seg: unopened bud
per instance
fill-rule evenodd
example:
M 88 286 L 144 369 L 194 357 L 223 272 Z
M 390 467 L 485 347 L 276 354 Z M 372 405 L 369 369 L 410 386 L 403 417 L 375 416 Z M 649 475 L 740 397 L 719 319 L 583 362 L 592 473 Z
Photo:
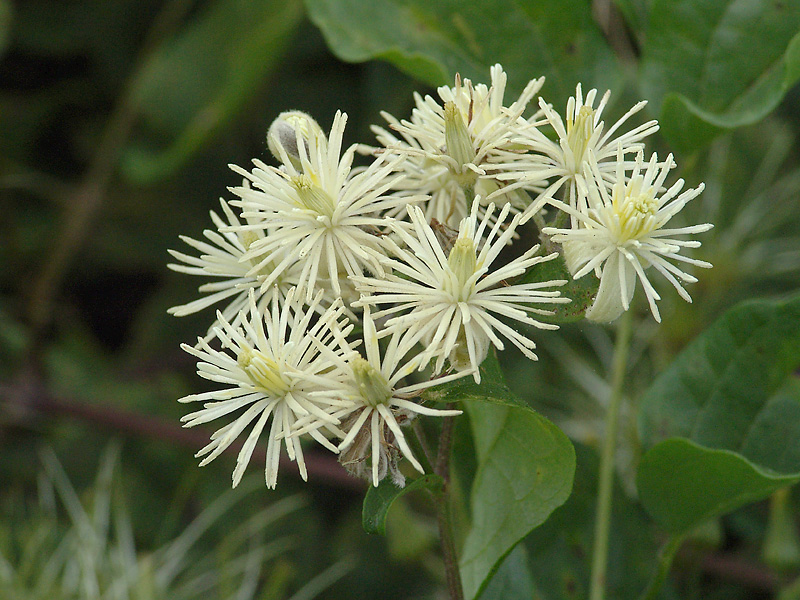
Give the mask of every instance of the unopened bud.
M 475 160 L 476 155 L 470 135 L 463 115 L 454 102 L 445 102 L 444 107 L 445 135 L 446 152 L 460 167 L 459 172 L 463 172 L 463 166 Z
M 267 134 L 267 141 L 270 152 L 280 162 L 284 163 L 287 158 L 296 169 L 300 170 L 300 154 L 298 146 L 298 139 L 308 147 L 307 140 L 326 136 L 318 124 L 309 114 L 298 111 L 288 111 L 280 114 L 272 123 Z

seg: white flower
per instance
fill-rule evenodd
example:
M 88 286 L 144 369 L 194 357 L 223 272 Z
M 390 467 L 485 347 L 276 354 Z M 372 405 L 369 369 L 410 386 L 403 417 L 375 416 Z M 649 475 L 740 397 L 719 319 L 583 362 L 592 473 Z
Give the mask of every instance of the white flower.
M 222 350 L 213 349 L 206 341 L 199 339 L 197 348 L 182 344 L 184 350 L 200 359 L 197 372 L 201 377 L 226 385 L 224 389 L 186 396 L 179 402 L 204 402 L 203 408 L 182 418 L 187 428 L 224 417 L 232 418 L 231 422 L 214 433 L 209 444 L 198 452 L 197 457 L 206 455 L 200 466 L 207 464 L 222 453 L 252 422 L 256 421 L 239 454 L 233 476 L 233 487 L 239 483 L 259 438 L 271 417 L 267 444 L 265 476 L 267 487 L 276 487 L 281 442 L 283 438 L 289 459 L 297 461 L 301 476 L 307 478 L 302 448 L 298 436 L 290 434 L 296 419 L 314 415 L 316 426 L 305 430 L 311 437 L 334 453 L 338 449 L 318 430 L 326 425 L 336 426 L 338 419 L 331 414 L 344 403 L 325 394 L 314 394 L 320 389 L 314 382 L 314 375 L 325 372 L 328 379 L 335 380 L 335 374 L 328 373 L 332 367 L 330 356 L 337 356 L 337 349 L 328 349 L 323 356 L 318 349 L 334 342 L 328 330 L 340 318 L 343 308 L 339 302 L 313 320 L 322 293 L 306 309 L 294 290 L 290 290 L 282 305 L 274 295 L 270 308 L 262 313 L 257 306 L 253 291 L 249 295 L 250 317 L 242 319 L 242 328 L 234 327 L 219 313 L 218 318 L 221 324 L 216 333 L 222 345 Z
M 562 244 L 569 269 L 576 280 L 594 270 L 600 278 L 600 285 L 596 299 L 585 315 L 589 319 L 605 322 L 614 320 L 628 308 L 633 295 L 637 276 L 642 284 L 654 318 L 661 322 L 656 302 L 660 297 L 644 272 L 651 266 L 665 277 L 688 303 L 692 300 L 680 282 L 697 282 L 696 278 L 676 266 L 675 262 L 710 268 L 710 263 L 680 255 L 681 248 L 695 248 L 701 245 L 699 241 L 678 239 L 674 236 L 691 235 L 712 229 L 711 223 L 675 228 L 664 227 L 690 201 L 702 192 L 704 185 L 680 193 L 685 181 L 681 179 L 659 196 L 665 180 L 674 163 L 670 154 L 664 163 L 658 163 L 655 153 L 645 165 L 642 151 L 637 154 L 630 177 L 627 181 L 620 148 L 616 168 L 615 183 L 609 192 L 602 172 L 593 153 L 589 152 L 589 161 L 579 193 L 587 209 L 583 212 L 556 200 L 553 205 L 569 213 L 577 224 L 570 229 L 544 228 L 544 233 L 551 235 L 553 241 Z
M 380 259 L 384 254 L 378 229 L 385 224 L 380 214 L 421 198 L 402 198 L 386 195 L 394 180 L 392 176 L 403 157 L 379 157 L 368 167 L 352 177 L 349 172 L 356 146 L 351 147 L 340 157 L 346 115 L 337 111 L 329 138 L 317 134 L 301 139 L 301 130 L 297 129 L 297 147 L 301 169 L 297 170 L 287 156 L 282 168 L 274 168 L 254 159 L 255 168 L 251 173 L 235 166 L 230 167 L 251 181 L 253 187 L 241 187 L 230 190 L 241 197 L 242 216 L 256 224 L 229 228 L 236 231 L 263 228 L 267 236 L 252 243 L 241 259 L 253 264 L 248 274 L 256 273 L 265 265 L 274 265 L 262 284 L 263 288 L 270 287 L 283 271 L 299 259 L 302 264 L 298 278 L 298 290 L 305 292 L 307 301 L 313 297 L 319 279 L 327 279 L 337 297 L 341 295 L 340 274 L 361 275 L 365 268 L 381 273 Z
M 469 78 L 463 81 L 456 75 L 455 87 L 442 86 L 437 90 L 442 103 L 429 96 L 415 95 L 416 106 L 409 121 L 399 121 L 388 113 L 381 113 L 399 137 L 381 127 L 372 127 L 379 142 L 392 154 L 398 153 L 407 157 L 401 166 L 407 177 L 394 186 L 401 194 L 424 193 L 431 196 L 425 207 L 425 216 L 455 228 L 467 214 L 471 198 L 465 197 L 464 186 L 472 186 L 476 194 L 485 197 L 494 191 L 499 197 L 503 192 L 492 165 L 501 155 L 505 161 L 510 155 L 522 149 L 516 141 L 518 128 L 529 124 L 522 116 L 529 101 L 543 85 L 543 78 L 530 81 L 517 101 L 507 108 L 503 103 L 507 77 L 501 66 L 497 64 L 491 68 L 491 87 L 481 84 L 473 86 Z M 528 205 L 517 192 L 511 192 L 507 198 L 495 200 L 497 203 L 511 201 L 518 205 Z M 397 216 L 405 212 L 403 207 L 390 215 Z
M 514 156 L 504 167 L 513 170 L 500 178 L 518 181 L 508 187 L 539 188 L 543 179 L 550 180 L 548 187 L 526 211 L 526 220 L 554 196 L 562 187 L 567 186 L 564 201 L 574 208 L 584 211 L 578 189 L 590 151 L 594 154 L 598 167 L 598 171 L 609 184 L 613 184 L 616 171 L 617 150 L 621 146 L 623 155 L 637 152 L 644 149 L 643 139 L 659 129 L 657 121 L 651 120 L 619 135 L 619 128 L 632 116 L 644 108 L 647 101 L 638 102 L 607 130 L 601 117 L 610 97 L 610 90 L 604 94 L 596 108 L 594 106 L 597 90 L 590 90 L 584 100 L 581 84 L 577 84 L 575 96 L 568 99 L 566 110 L 566 122 L 540 97 L 539 104 L 545 116 L 544 120 L 519 132 L 532 150 L 527 163 Z M 558 140 L 554 141 L 547 137 L 538 127 L 548 124 L 555 130 Z
M 368 454 L 372 457 L 369 478 L 375 487 L 389 472 L 398 486 L 405 480 L 396 468 L 397 453 L 401 452 L 419 472 L 424 473 L 424 469 L 414 456 L 399 425 L 409 422 L 416 414 L 435 416 L 453 416 L 461 414 L 461 410 L 442 410 L 426 407 L 412 400 L 423 390 L 470 374 L 468 371 L 409 385 L 401 385 L 402 380 L 415 371 L 419 362 L 417 356 L 403 363 L 404 353 L 399 343 L 399 336 L 392 336 L 382 356 L 378 342 L 378 335 L 369 308 L 365 307 L 363 322 L 363 331 L 366 358 L 359 354 L 340 329 L 334 324 L 333 333 L 344 352 L 339 355 L 331 349 L 320 346 L 320 350 L 336 367 L 331 371 L 319 374 L 313 378 L 333 396 L 348 403 L 334 414 L 342 420 L 342 440 L 338 447 L 343 465 L 354 475 L 368 475 L 364 465 Z M 301 434 L 311 427 L 320 426 L 315 417 L 311 415 L 297 422 L 296 431 Z
M 262 284 L 271 272 L 270 265 L 264 265 L 253 273 L 251 262 L 242 261 L 242 257 L 253 242 L 264 237 L 263 229 L 242 230 L 240 221 L 225 201 L 219 199 L 225 220 L 211 210 L 211 218 L 217 230 L 206 230 L 202 233 L 209 242 L 196 240 L 185 236 L 180 236 L 181 240 L 202 254 L 198 257 L 189 255 L 170 249 L 170 254 L 184 264 L 172 263 L 166 265 L 172 270 L 184 273 L 220 279 L 218 281 L 201 285 L 198 291 L 205 296 L 186 304 L 170 308 L 168 312 L 178 317 L 192 314 L 224 300 L 229 300 L 228 304 L 221 312 L 225 320 L 235 326 L 239 324 L 246 310 L 250 290 L 256 290 L 259 310 L 263 311 L 275 293 L 284 297 L 291 287 L 296 285 L 299 272 L 297 263 L 290 264 L 268 288 L 262 288 Z M 209 329 L 207 340 L 213 336 L 213 329 L 221 324 L 216 320 Z
M 356 277 L 357 288 L 366 293 L 357 304 L 392 305 L 376 314 L 376 318 L 391 316 L 385 323 L 385 332 L 403 332 L 404 349 L 421 340 L 428 347 L 420 354 L 421 368 L 434 357 L 438 357 L 434 371 L 440 372 L 446 358 L 456 370 L 470 365 L 475 381 L 480 382 L 479 366 L 485 357 L 490 343 L 502 351 L 504 345 L 497 333 L 502 334 L 531 359 L 536 359 L 534 342 L 499 319 L 504 317 L 543 329 L 558 329 L 555 325 L 540 322 L 532 318 L 531 314 L 553 314 L 531 304 L 570 302 L 559 291 L 545 289 L 567 283 L 561 280 L 509 285 L 506 281 L 521 275 L 535 264 L 555 258 L 557 254 L 537 256 L 538 245 L 529 249 L 521 256 L 491 271 L 493 263 L 514 234 L 522 216 L 517 214 L 503 231 L 501 226 L 511 207 L 505 204 L 494 224 L 489 225 L 495 208 L 491 203 L 482 219 L 478 218 L 479 200 L 475 200 L 470 216 L 462 220 L 456 241 L 447 255 L 418 206 L 409 208 L 413 228 L 393 227 L 406 246 L 402 249 L 390 240 L 389 244 L 397 257 L 385 261 L 396 273 L 387 274 L 384 279 Z

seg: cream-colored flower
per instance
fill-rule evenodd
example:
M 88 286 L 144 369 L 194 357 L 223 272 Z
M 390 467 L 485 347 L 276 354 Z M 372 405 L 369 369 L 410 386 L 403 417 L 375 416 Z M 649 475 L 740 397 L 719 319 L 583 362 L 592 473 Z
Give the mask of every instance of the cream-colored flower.
M 233 487 L 239 483 L 260 437 L 269 422 L 265 474 L 267 487 L 276 487 L 281 443 L 283 439 L 289 459 L 297 461 L 301 476 L 306 480 L 307 474 L 299 437 L 291 432 L 297 419 L 313 416 L 316 424 L 304 432 L 333 452 L 339 451 L 319 430 L 327 426 L 335 426 L 339 421 L 333 413 L 347 403 L 328 394 L 316 384 L 315 376 L 324 373 L 328 382 L 337 381 L 331 357 L 339 356 L 341 350 L 330 333 L 331 326 L 348 333 L 352 327 L 339 322 L 343 311 L 340 301 L 319 316 L 317 304 L 321 301 L 321 291 L 307 308 L 293 288 L 282 303 L 274 294 L 270 307 L 263 312 L 257 307 L 253 290 L 249 295 L 249 317 L 242 318 L 241 327 L 235 327 L 218 313 L 220 325 L 215 332 L 223 347 L 219 351 L 200 338 L 195 348 L 185 344 L 181 348 L 199 359 L 197 372 L 201 377 L 225 385 L 223 389 L 186 396 L 179 402 L 203 402 L 203 408 L 183 417 L 185 428 L 223 418 L 232 421 L 211 435 L 211 442 L 196 454 L 205 457 L 199 465 L 205 465 L 221 454 L 248 426 L 254 425 L 239 453 L 233 475 Z
M 199 252 L 201 256 L 193 256 L 169 249 L 170 254 L 180 262 L 166 265 L 172 270 L 193 275 L 218 279 L 218 281 L 202 284 L 198 290 L 204 296 L 189 303 L 170 308 L 167 312 L 179 317 L 195 313 L 226 299 L 229 303 L 221 311 L 223 318 L 234 326 L 238 326 L 246 312 L 250 290 L 256 291 L 257 305 L 262 312 L 270 302 L 274 293 L 284 297 L 291 287 L 297 284 L 299 271 L 297 262 L 288 265 L 278 277 L 273 280 L 272 285 L 265 288 L 261 285 L 271 273 L 270 264 L 263 265 L 253 273 L 251 262 L 241 260 L 251 244 L 264 237 L 264 230 L 259 228 L 243 230 L 240 221 L 225 201 L 220 199 L 224 220 L 211 210 L 211 218 L 217 230 L 205 230 L 203 234 L 207 242 L 180 235 L 181 240 Z M 213 330 L 221 325 L 216 320 L 209 329 L 206 341 L 213 337 Z M 332 297 L 326 304 L 333 302 Z
M 367 477 L 376 486 L 389 473 L 396 484 L 402 486 L 404 479 L 397 468 L 397 459 L 401 453 L 420 472 L 425 472 L 405 440 L 401 425 L 406 424 L 418 414 L 433 416 L 453 416 L 461 414 L 461 410 L 443 410 L 430 408 L 414 401 L 422 390 L 471 374 L 466 371 L 414 384 L 403 385 L 404 378 L 416 371 L 419 361 L 418 355 L 405 361 L 406 354 L 397 335 L 392 336 L 382 353 L 378 343 L 378 334 L 368 305 L 363 314 L 364 355 L 360 354 L 335 323 L 332 327 L 334 337 L 343 351 L 340 355 L 329 347 L 320 347 L 320 352 L 335 365 L 330 371 L 314 376 L 314 380 L 326 390 L 325 395 L 342 400 L 347 403 L 333 414 L 341 420 L 340 462 L 353 474 Z M 313 414 L 296 422 L 295 431 L 301 433 L 322 425 Z M 371 460 L 371 469 L 365 467 L 368 456 Z
M 403 157 L 380 156 L 365 169 L 351 176 L 350 172 L 355 146 L 341 154 L 342 137 L 347 116 L 338 111 L 328 139 L 323 135 L 313 135 L 303 138 L 298 128 L 296 142 L 300 165 L 298 170 L 288 158 L 281 168 L 270 167 L 255 159 L 252 173 L 232 165 L 234 170 L 248 179 L 253 185 L 231 189 L 242 200 L 232 202 L 242 207 L 242 214 L 251 224 L 228 228 L 236 232 L 262 228 L 267 234 L 250 245 L 242 260 L 253 264 L 247 274 L 253 275 L 268 264 L 272 272 L 263 280 L 262 289 L 271 286 L 284 271 L 299 260 L 298 290 L 304 291 L 307 302 L 313 297 L 319 280 L 326 278 L 336 296 L 341 296 L 340 274 L 361 275 L 364 269 L 382 273 L 381 259 L 384 253 L 380 237 L 380 228 L 385 224 L 381 214 L 422 198 L 407 197 L 401 198 L 387 194 L 395 179 L 397 168 Z
M 502 317 L 543 329 L 558 329 L 555 325 L 538 321 L 530 316 L 553 314 L 535 305 L 569 302 L 558 290 L 548 289 L 567 283 L 562 280 L 514 284 L 507 283 L 535 265 L 557 257 L 556 253 L 546 256 L 537 255 L 538 245 L 527 250 L 524 254 L 505 265 L 493 268 L 497 257 L 513 236 L 521 218 L 518 213 L 503 230 L 502 226 L 511 208 L 507 203 L 492 224 L 495 205 L 490 204 L 482 218 L 478 216 L 479 200 L 475 200 L 469 216 L 461 221 L 458 236 L 450 250 L 444 249 L 418 207 L 409 207 L 412 228 L 393 226 L 405 247 L 387 241 L 396 258 L 384 260 L 393 271 L 382 278 L 355 277 L 356 287 L 365 294 L 357 304 L 389 306 L 376 313 L 376 318 L 390 317 L 385 322 L 385 333 L 402 333 L 404 349 L 422 340 L 427 348 L 420 353 L 420 368 L 437 356 L 435 371 L 440 372 L 446 359 L 455 369 L 470 368 L 476 381 L 480 382 L 479 366 L 485 357 L 490 343 L 502 351 L 504 345 L 497 333 L 507 338 L 527 356 L 535 360 L 533 341 L 501 320 Z
M 534 126 L 520 130 L 520 134 L 531 151 L 527 156 L 527 162 L 514 155 L 504 166 L 509 171 L 499 178 L 515 182 L 509 188 L 541 189 L 543 180 L 550 182 L 525 213 L 527 219 L 564 188 L 564 195 L 561 199 L 569 205 L 582 211 L 586 209 L 578 190 L 590 152 L 594 155 L 598 171 L 609 185 L 614 185 L 618 148 L 622 148 L 622 156 L 638 152 L 644 148 L 643 139 L 658 130 L 658 121 L 650 120 L 626 132 L 619 131 L 628 119 L 646 106 L 646 101 L 638 102 L 607 130 L 601 117 L 610 97 L 610 91 L 606 91 L 595 108 L 597 90 L 592 89 L 583 97 L 581 85 L 577 84 L 575 96 L 568 98 L 565 120 L 548 104 L 540 97 L 539 104 L 545 118 Z M 557 141 L 552 140 L 539 128 L 548 125 L 555 131 Z
M 528 204 L 523 195 L 513 191 L 503 196 L 503 184 L 495 177 L 496 171 L 493 165 L 501 156 L 504 162 L 524 149 L 519 145 L 517 129 L 529 126 L 522 115 L 531 99 L 543 85 L 543 78 L 530 81 L 519 98 L 508 107 L 503 104 L 507 77 L 499 63 L 491 68 L 491 85 L 476 84 L 456 76 L 455 87 L 443 86 L 437 89 L 440 100 L 415 94 L 416 106 L 409 121 L 399 120 L 387 113 L 381 113 L 396 134 L 377 126 L 373 127 L 378 140 L 386 149 L 382 152 L 407 157 L 400 165 L 406 177 L 393 186 L 402 195 L 423 193 L 431 196 L 424 209 L 427 221 L 434 219 L 453 228 L 468 214 L 472 197 L 465 196 L 465 186 L 484 198 L 494 192 L 496 204 L 511 202 L 521 209 Z M 404 216 L 405 207 L 400 207 L 390 216 Z
M 612 321 L 628 308 L 634 292 L 637 277 L 641 283 L 656 322 L 661 320 L 656 302 L 660 297 L 648 278 L 645 270 L 651 267 L 664 276 L 687 302 L 692 301 L 681 282 L 697 282 L 695 278 L 674 263 L 682 263 L 707 268 L 712 267 L 710 263 L 680 255 L 682 248 L 695 248 L 701 246 L 700 241 L 679 239 L 675 237 L 702 233 L 712 228 L 711 223 L 675 228 L 666 227 L 670 220 L 690 201 L 702 192 L 704 185 L 681 192 L 685 181 L 681 179 L 664 192 L 660 193 L 673 162 L 671 154 L 664 163 L 658 163 L 655 153 L 646 164 L 641 151 L 637 154 L 630 177 L 626 177 L 622 151 L 619 147 L 614 184 L 609 192 L 605 177 L 593 153 L 589 151 L 589 161 L 579 191 L 581 199 L 578 209 L 556 200 L 553 204 L 571 215 L 574 224 L 571 229 L 545 228 L 544 232 L 563 247 L 567 264 L 575 280 L 593 271 L 600 277 L 600 285 L 596 299 L 585 315 L 589 319 L 604 322 Z

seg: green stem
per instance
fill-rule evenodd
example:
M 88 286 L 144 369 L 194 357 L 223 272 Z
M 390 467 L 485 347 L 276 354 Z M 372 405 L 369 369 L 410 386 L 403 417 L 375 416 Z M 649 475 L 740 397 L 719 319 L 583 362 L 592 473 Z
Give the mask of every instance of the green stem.
M 647 588 L 640 597 L 640 600 L 656 600 L 669 572 L 675 555 L 685 538 L 685 534 L 679 535 L 674 535 L 670 536 L 659 553 L 659 562 L 657 568 L 650 581 Z
M 425 433 L 418 419 L 415 419 L 412 423 L 411 427 L 415 437 L 410 440 L 415 441 L 413 450 L 418 451 L 417 454 L 426 473 L 434 471 L 433 459 L 430 450 Z
M 437 518 L 441 544 L 446 571 L 448 589 L 450 600 L 463 600 L 464 596 L 453 532 L 450 502 L 449 479 L 449 465 L 454 425 L 454 417 L 445 417 L 439 440 L 439 446 L 435 471 L 444 481 L 443 490 L 437 499 Z M 455 405 L 450 403 L 447 408 L 451 408 Z
M 606 416 L 604 438 L 601 457 L 591 573 L 590 600 L 603 600 L 605 591 L 605 580 L 606 576 L 614 474 L 615 455 L 619 416 L 623 395 L 623 385 L 632 330 L 632 319 L 631 312 L 627 311 L 622 316 L 618 326 L 617 337 L 613 359 L 611 395 Z

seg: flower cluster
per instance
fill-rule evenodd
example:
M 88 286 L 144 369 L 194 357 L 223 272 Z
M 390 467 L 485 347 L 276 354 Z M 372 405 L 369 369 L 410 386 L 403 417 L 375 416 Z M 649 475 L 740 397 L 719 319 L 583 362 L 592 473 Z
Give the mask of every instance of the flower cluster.
M 203 407 L 184 417 L 186 427 L 222 419 L 226 422 L 198 454 L 205 465 L 233 444 L 248 428 L 232 477 L 237 486 L 262 435 L 266 436 L 266 484 L 275 488 L 282 447 L 306 479 L 304 444 L 307 439 L 336 454 L 349 471 L 377 485 L 386 477 L 402 486 L 401 456 L 422 473 L 421 448 L 403 431 L 418 415 L 452 417 L 461 411 L 425 405 L 424 390 L 468 375 L 480 384 L 480 366 L 493 345 L 499 352 L 507 342 L 535 361 L 534 331 L 558 329 L 551 318 L 557 305 L 571 301 L 559 289 L 569 280 L 594 273 L 600 279 L 597 296 L 585 313 L 590 320 L 610 321 L 629 308 L 638 278 L 657 321 L 659 295 L 646 273 L 651 266 L 690 301 L 683 284 L 696 279 L 677 264 L 706 267 L 710 264 L 681 255 L 681 249 L 700 246 L 689 236 L 709 229 L 711 225 L 671 227 L 669 222 L 703 187 L 682 191 L 683 181 L 664 187 L 674 160 L 644 159 L 644 138 L 658 129 L 654 120 L 622 132 L 625 122 L 645 106 L 639 102 L 608 130 L 600 118 L 610 96 L 605 94 L 595 109 L 596 90 L 569 99 L 565 121 L 540 97 L 535 114 L 525 117 L 526 108 L 542 87 L 543 79 L 532 79 L 517 99 L 505 105 L 506 74 L 498 64 L 491 69 L 489 86 L 456 77 L 455 86 L 438 88 L 438 98 L 415 96 L 416 107 L 407 121 L 384 114 L 390 128 L 374 127 L 379 146 L 342 146 L 347 115 L 337 112 L 328 135 L 311 117 L 299 112 L 282 113 L 270 129 L 267 142 L 278 166 L 254 160 L 252 170 L 231 166 L 243 179 L 232 200 L 221 200 L 222 214 L 210 213 L 215 229 L 204 231 L 205 241 L 181 238 L 200 255 L 172 251 L 174 270 L 216 279 L 200 286 L 201 298 L 169 310 L 179 317 L 222 303 L 208 332 L 185 350 L 198 359 L 198 375 L 219 384 L 219 389 L 185 397 L 182 402 L 200 402 Z M 568 270 L 562 279 L 546 277 L 543 265 L 562 256 Z M 525 244 L 527 222 L 535 223 L 544 244 Z M 367 166 L 351 168 L 358 149 L 370 156 Z

